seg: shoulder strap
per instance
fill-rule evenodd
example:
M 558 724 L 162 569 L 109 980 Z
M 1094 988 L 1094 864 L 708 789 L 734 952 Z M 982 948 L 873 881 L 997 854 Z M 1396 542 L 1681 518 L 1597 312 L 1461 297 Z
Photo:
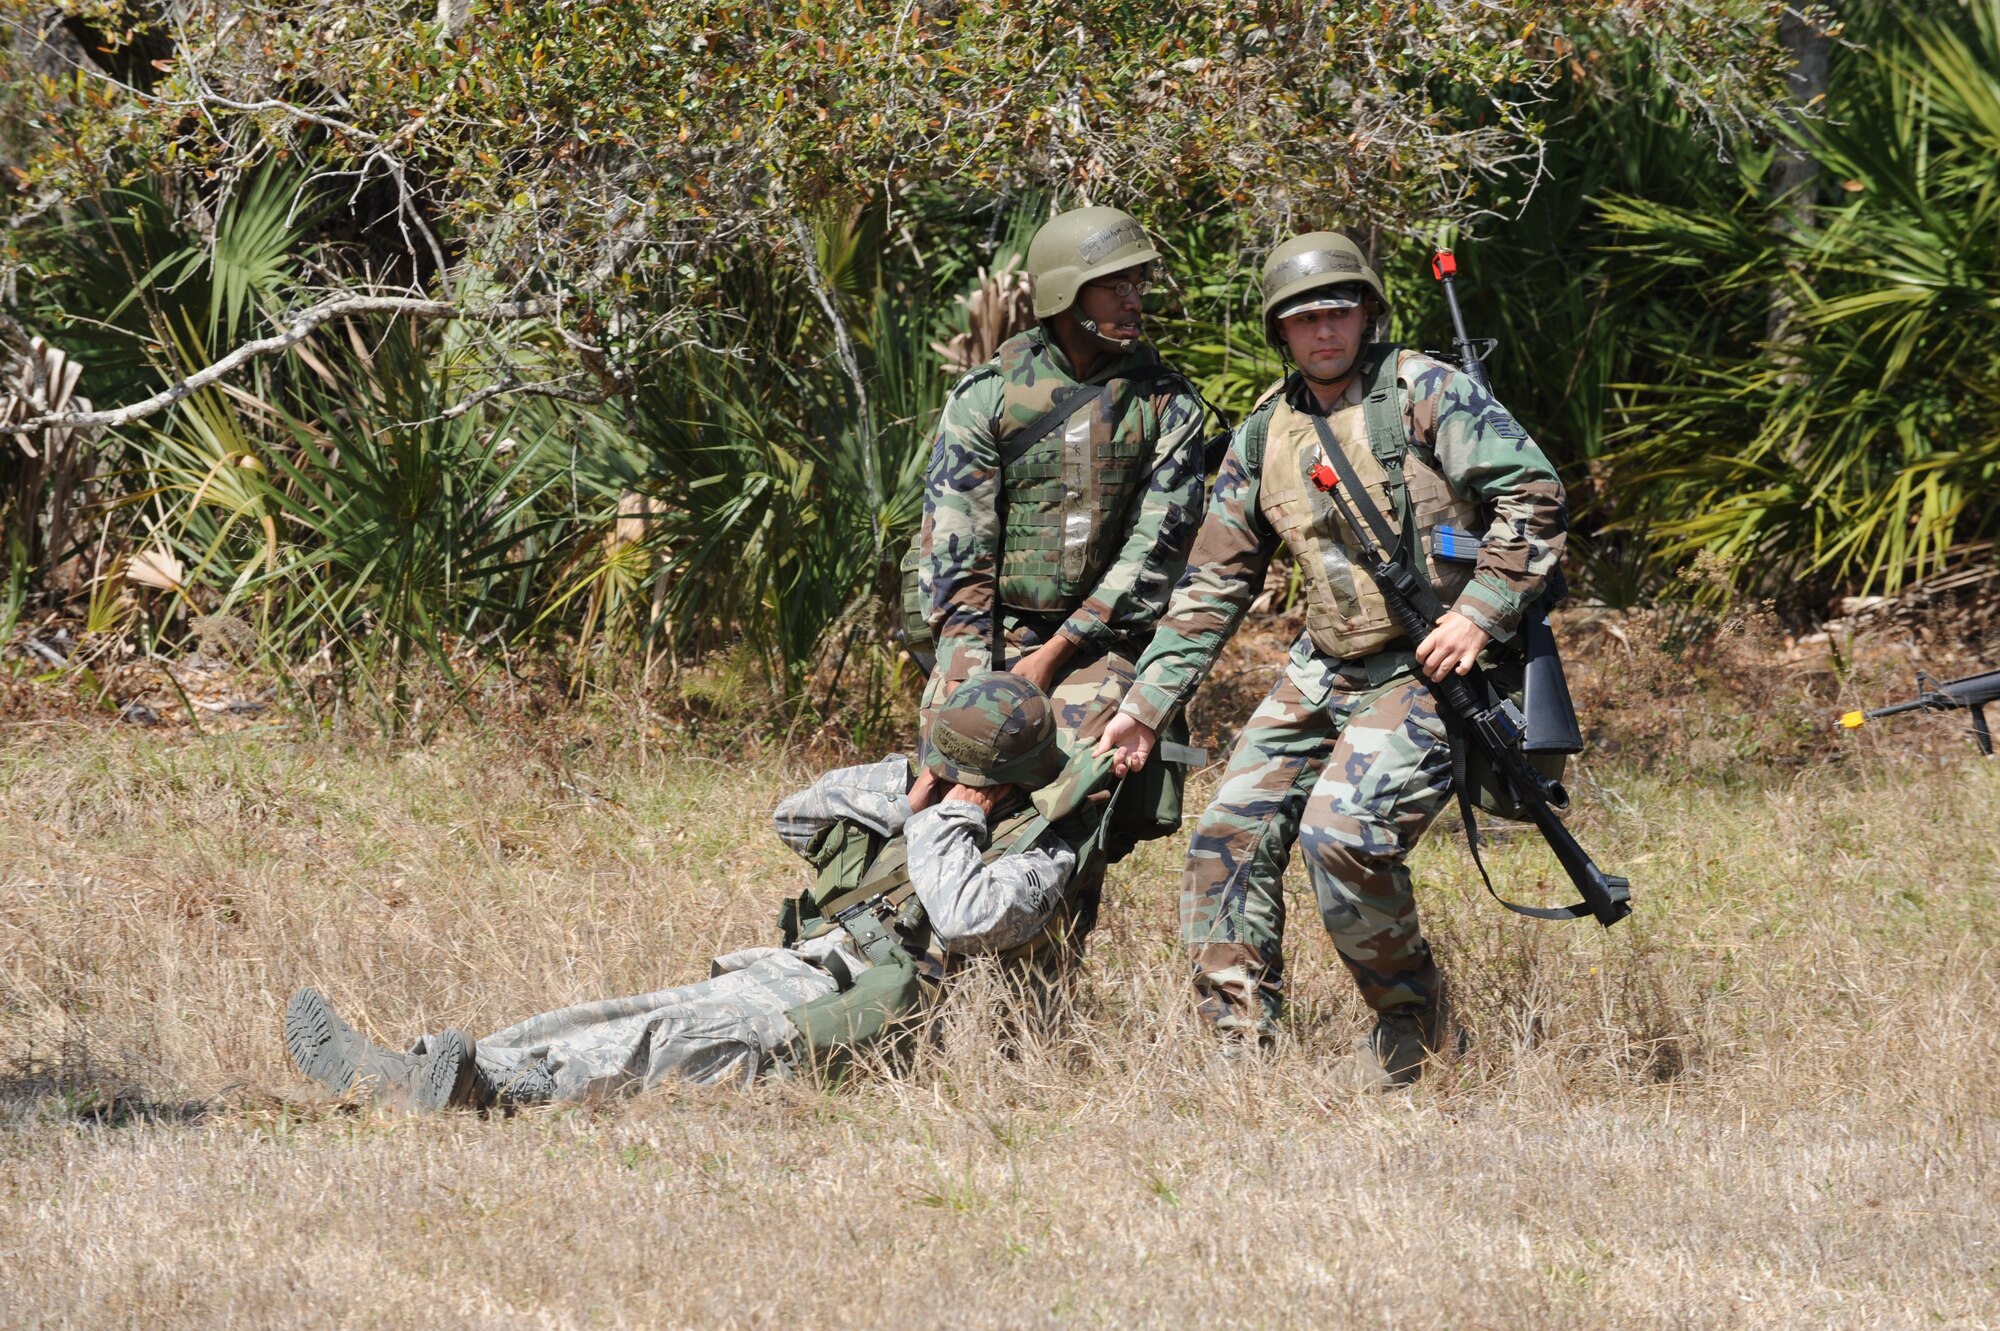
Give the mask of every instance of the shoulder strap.
M 1412 506 L 1403 463 L 1409 444 L 1398 386 L 1399 344 L 1386 344 L 1367 368 L 1363 412 L 1371 450 L 1388 479 L 1392 506 L 1396 511 L 1402 534 L 1401 543 L 1393 548 L 1398 557 L 1407 559 L 1417 554 Z
M 1258 402 L 1244 422 L 1243 452 L 1250 475 L 1255 478 L 1261 475 L 1271 419 L 1282 393 L 1274 389 Z

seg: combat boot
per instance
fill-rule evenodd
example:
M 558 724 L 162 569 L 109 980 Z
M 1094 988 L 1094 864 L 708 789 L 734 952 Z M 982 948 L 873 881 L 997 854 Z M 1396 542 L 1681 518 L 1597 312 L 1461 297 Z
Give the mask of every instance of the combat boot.
M 288 1053 L 298 1070 L 338 1095 L 364 1094 L 382 1106 L 429 1111 L 472 1103 L 477 1088 L 474 1041 L 456 1029 L 426 1042 L 419 1053 L 403 1054 L 376 1045 L 345 1022 L 320 991 L 307 986 L 296 993 L 287 1006 L 285 1028 Z
M 1450 1038 L 1450 1016 L 1448 1003 L 1442 993 L 1427 1005 L 1398 1007 L 1379 1014 L 1374 1029 L 1357 1046 L 1351 1065 L 1353 1083 L 1357 1089 L 1386 1092 L 1410 1086 L 1420 1077 L 1426 1062 L 1448 1050 Z

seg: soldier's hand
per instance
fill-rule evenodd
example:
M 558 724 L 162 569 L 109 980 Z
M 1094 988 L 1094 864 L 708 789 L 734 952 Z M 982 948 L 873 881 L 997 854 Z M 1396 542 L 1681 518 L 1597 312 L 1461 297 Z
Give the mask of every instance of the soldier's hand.
M 1053 687 L 1056 677 L 1074 650 L 1074 645 L 1068 638 L 1058 635 L 1014 664 L 1010 672 L 1033 683 L 1046 694 Z
M 990 818 L 998 806 L 1005 787 L 982 788 L 955 783 L 943 796 L 943 800 L 968 802 L 979 808 L 986 817 Z
M 1449 674 L 1464 675 L 1470 671 L 1479 653 L 1490 642 L 1490 636 L 1470 620 L 1454 611 L 1447 611 L 1415 650 L 1419 666 L 1430 680 L 1441 681 Z
M 917 777 L 908 794 L 908 800 L 912 813 L 919 812 L 937 802 L 945 790 L 946 782 L 929 769 L 924 769 Z
M 1094 757 L 1116 752 L 1112 769 L 1117 776 L 1123 776 L 1143 770 L 1157 742 L 1157 734 L 1153 729 L 1128 714 L 1120 712 L 1108 724 L 1093 752 Z

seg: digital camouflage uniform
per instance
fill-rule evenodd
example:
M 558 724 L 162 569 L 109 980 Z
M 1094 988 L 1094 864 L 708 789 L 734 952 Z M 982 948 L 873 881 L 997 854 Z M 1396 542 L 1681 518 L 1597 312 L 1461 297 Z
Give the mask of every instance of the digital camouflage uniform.
M 997 458 L 1004 441 L 1042 415 L 1061 392 L 1079 387 L 1060 348 L 1040 326 L 1004 342 L 995 360 L 962 378 L 947 401 L 927 467 L 919 585 L 937 647 L 937 665 L 924 699 L 924 724 L 953 687 L 990 666 L 991 617 L 999 590 L 1009 666 L 1060 633 L 1079 645 L 1050 692 L 1067 752 L 1093 742 L 1132 682 L 1135 659 L 1181 574 L 1205 505 L 1201 400 L 1177 377 L 1129 380 L 1128 372 L 1160 364 L 1145 343 L 1122 355 L 1106 353 L 1089 382 L 1114 382 L 1112 401 L 1084 407 L 1008 469 L 1005 504 Z
M 949 782 L 1014 789 L 993 820 L 966 800 L 943 800 L 911 813 L 911 765 L 900 755 L 831 772 L 779 805 L 773 820 L 782 841 L 817 865 L 830 835 L 857 830 L 886 851 L 900 841 L 907 894 L 843 925 L 825 918 L 783 947 L 752 947 L 715 959 L 710 978 L 649 993 L 582 1003 L 540 1014 L 474 1041 L 458 1030 L 422 1037 L 407 1054 L 375 1047 L 340 1018 L 316 989 L 301 989 L 287 1008 L 286 1039 L 295 1065 L 339 1094 L 359 1090 L 424 1108 L 597 1099 L 674 1081 L 742 1085 L 799 1052 L 802 1028 L 833 1032 L 836 1044 L 858 1028 L 878 1033 L 910 1010 L 864 1012 L 847 1002 L 860 993 L 898 993 L 913 1004 L 936 992 L 936 982 L 968 957 L 1039 957 L 1043 936 L 1062 927 L 1079 888 L 1079 823 L 1042 817 L 1034 807 L 1009 815 L 1031 789 L 1055 796 L 1076 784 L 1065 770 L 1049 704 L 1028 680 L 989 673 L 949 698 L 924 752 L 925 766 Z M 887 989 L 868 980 L 878 966 L 891 979 Z
M 1320 548 L 1299 549 L 1314 529 L 1297 476 L 1298 455 L 1267 441 L 1261 474 L 1252 474 L 1245 449 L 1251 424 L 1306 420 L 1319 407 L 1296 373 L 1235 433 L 1185 576 L 1160 624 L 1123 710 L 1156 729 L 1192 695 L 1258 591 L 1281 542 L 1308 575 L 1309 621 L 1272 688 L 1238 738 L 1215 796 L 1193 833 L 1181 900 L 1182 927 L 1203 1014 L 1223 1029 L 1269 1030 L 1282 995 L 1283 874 L 1295 840 L 1304 854 L 1322 918 L 1367 1001 L 1381 1013 L 1427 1007 L 1438 991 L 1438 972 L 1418 925 L 1406 858 L 1452 791 L 1450 745 L 1433 698 L 1416 676 L 1408 638 L 1368 618 L 1369 577 L 1347 555 L 1353 534 L 1337 530 Z M 1566 526 L 1563 489 L 1541 450 L 1497 401 L 1454 368 L 1407 349 L 1399 353 L 1395 375 L 1408 435 L 1412 492 L 1423 474 L 1449 490 L 1431 497 L 1431 514 L 1488 513 L 1476 564 L 1453 572 L 1432 559 L 1429 568 L 1449 606 L 1504 643 L 1559 562 Z M 1327 422 L 1393 527 L 1398 522 L 1362 428 L 1363 376 L 1358 373 Z M 1363 654 L 1340 656 L 1325 647 L 1365 621 L 1376 626 L 1350 638 L 1368 645 Z

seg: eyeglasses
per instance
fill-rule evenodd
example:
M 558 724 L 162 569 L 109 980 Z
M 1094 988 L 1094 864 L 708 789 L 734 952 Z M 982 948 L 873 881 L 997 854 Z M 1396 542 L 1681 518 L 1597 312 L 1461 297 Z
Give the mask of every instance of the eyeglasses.
M 1112 281 L 1096 281 L 1085 283 L 1086 286 L 1109 292 L 1121 299 L 1128 298 L 1134 295 L 1145 297 L 1157 284 L 1149 279 L 1134 282 L 1126 280 Z

